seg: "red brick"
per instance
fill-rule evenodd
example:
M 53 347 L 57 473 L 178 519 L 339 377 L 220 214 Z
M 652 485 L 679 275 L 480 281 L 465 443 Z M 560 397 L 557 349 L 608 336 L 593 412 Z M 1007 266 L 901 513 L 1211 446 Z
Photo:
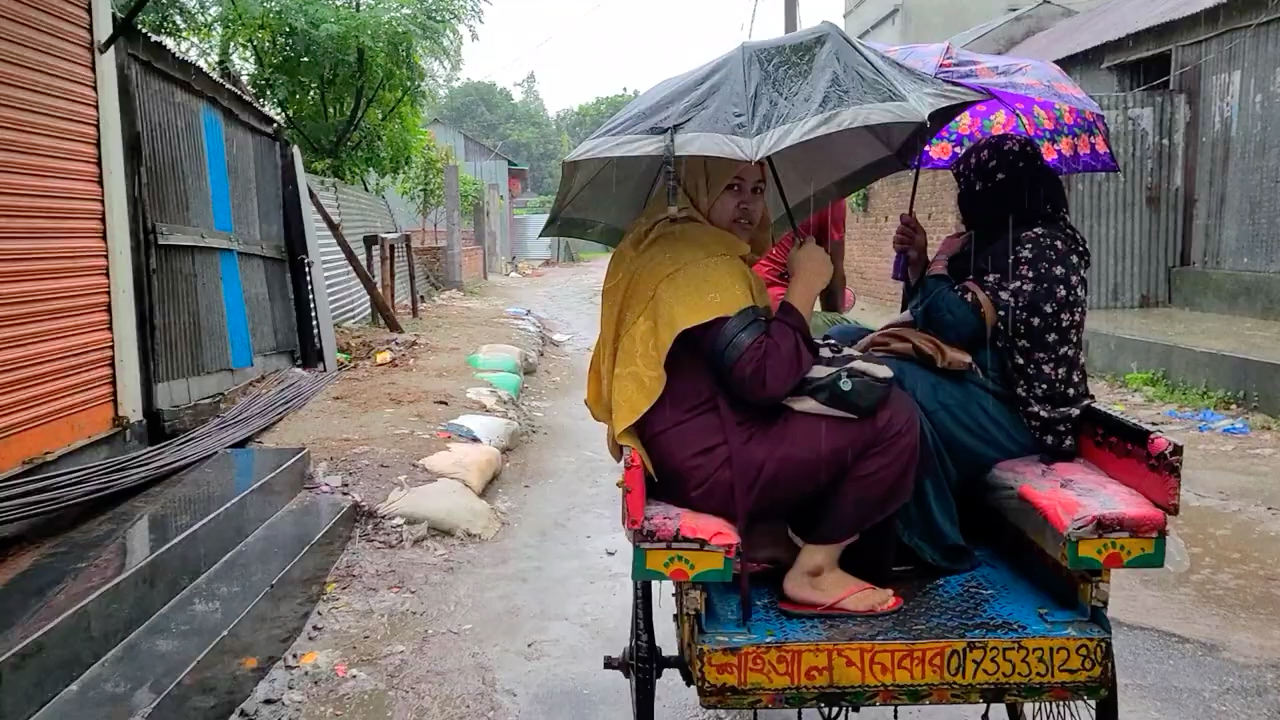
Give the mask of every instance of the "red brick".
M 860 298 L 876 304 L 896 306 L 901 300 L 901 284 L 891 279 L 893 260 L 892 238 L 900 217 L 909 207 L 913 173 L 903 172 L 878 182 L 868 188 L 868 202 L 866 211 L 849 210 L 847 218 L 845 267 L 848 284 Z M 929 233 L 931 253 L 945 236 L 959 229 L 959 216 L 956 207 L 954 180 L 948 171 L 925 171 L 921 174 L 915 202 L 915 215 Z

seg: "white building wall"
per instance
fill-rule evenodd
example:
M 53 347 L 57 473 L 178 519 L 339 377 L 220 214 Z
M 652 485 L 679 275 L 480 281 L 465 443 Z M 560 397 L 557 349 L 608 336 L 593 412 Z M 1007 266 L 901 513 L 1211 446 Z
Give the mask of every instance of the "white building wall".
M 888 44 L 903 44 L 941 42 L 966 29 L 1034 4 L 1033 0 L 845 0 L 845 31 L 852 37 Z

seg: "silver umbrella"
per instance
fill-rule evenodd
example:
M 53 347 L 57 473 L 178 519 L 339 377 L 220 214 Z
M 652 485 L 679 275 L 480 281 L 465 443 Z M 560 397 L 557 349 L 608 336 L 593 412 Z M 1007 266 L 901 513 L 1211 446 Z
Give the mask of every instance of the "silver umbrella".
M 979 92 L 909 69 L 825 22 L 818 26 L 770 40 L 751 42 L 691 72 L 667 80 L 635 99 L 578 147 L 564 161 L 560 186 L 542 237 L 575 237 L 615 246 L 655 192 L 661 189 L 673 156 L 713 156 L 750 162 L 769 161 L 773 173 L 770 200 L 775 235 L 791 228 L 790 208 L 821 207 L 895 172 L 909 168 L 925 142 L 968 106 L 988 97 Z

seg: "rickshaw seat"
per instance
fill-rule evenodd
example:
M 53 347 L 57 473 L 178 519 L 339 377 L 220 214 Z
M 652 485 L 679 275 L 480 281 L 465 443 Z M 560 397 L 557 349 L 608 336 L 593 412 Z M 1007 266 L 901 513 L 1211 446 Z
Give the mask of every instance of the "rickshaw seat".
M 643 523 L 633 533 L 633 542 L 683 544 L 705 546 L 721 549 L 730 557 L 735 556 L 741 544 L 740 536 L 732 523 L 720 517 L 678 507 L 661 501 L 650 500 L 646 503 Z
M 619 484 L 623 491 L 623 523 L 635 545 L 690 546 L 722 551 L 726 557 L 736 557 L 742 541 L 734 524 L 724 518 L 679 507 L 649 497 L 648 488 L 650 478 L 639 454 L 628 448 L 625 452 L 623 477 Z
M 1165 436 L 1111 410 L 1091 405 L 1085 413 L 1078 460 L 1045 465 L 1037 456 L 1001 462 L 985 478 L 985 500 L 1009 522 L 1071 569 L 1106 569 L 1127 567 L 1158 567 L 1163 564 L 1168 515 L 1178 513 L 1182 448 Z

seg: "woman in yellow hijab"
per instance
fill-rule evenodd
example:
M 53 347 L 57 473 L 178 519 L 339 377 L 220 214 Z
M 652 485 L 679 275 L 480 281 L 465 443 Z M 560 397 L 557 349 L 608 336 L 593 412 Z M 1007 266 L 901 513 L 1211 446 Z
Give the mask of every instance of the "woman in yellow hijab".
M 918 422 L 915 406 L 896 389 L 874 417 L 854 420 L 793 412 L 781 403 L 813 365 L 816 351 L 807 324 L 818 296 L 827 286 L 833 270 L 825 252 L 812 241 L 800 242 L 789 256 L 791 283 L 775 315 L 769 318 L 769 296 L 749 265 L 770 246 L 765 205 L 766 179 L 761 165 L 709 158 L 678 158 L 676 171 L 679 191 L 672 207 L 665 192 L 657 193 L 612 256 L 602 292 L 601 329 L 590 367 L 587 402 L 594 418 L 608 426 L 610 448 L 619 459 L 621 446 L 635 448 L 656 477 L 655 495 L 680 506 L 729 518 L 742 529 L 751 521 L 784 521 L 803 546 L 784 580 L 782 610 L 798 614 L 878 615 L 901 608 L 901 598 L 841 571 L 837 563 L 844 548 L 866 530 L 888 518 L 911 494 L 918 457 Z M 752 311 L 757 314 L 752 332 L 740 331 Z

